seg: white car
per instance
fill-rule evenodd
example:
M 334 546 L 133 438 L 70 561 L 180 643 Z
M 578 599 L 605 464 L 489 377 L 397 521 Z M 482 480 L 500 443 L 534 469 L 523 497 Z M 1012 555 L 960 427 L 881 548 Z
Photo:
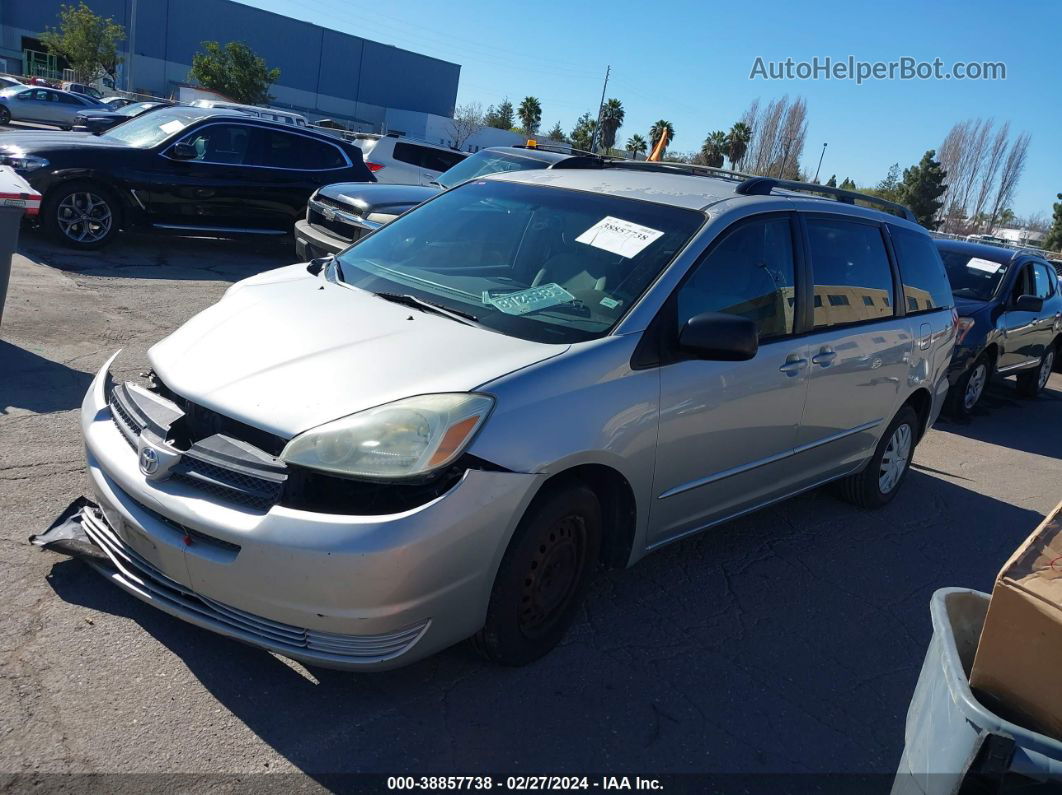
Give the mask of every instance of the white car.
M 189 103 L 192 107 L 215 108 L 234 110 L 263 119 L 301 127 L 308 126 L 307 119 L 299 113 L 230 102 L 199 99 Z
M 378 182 L 396 184 L 432 185 L 442 173 L 466 158 L 468 154 L 445 147 L 398 137 L 393 135 L 359 134 L 353 141 L 362 151 L 365 163 L 374 174 Z

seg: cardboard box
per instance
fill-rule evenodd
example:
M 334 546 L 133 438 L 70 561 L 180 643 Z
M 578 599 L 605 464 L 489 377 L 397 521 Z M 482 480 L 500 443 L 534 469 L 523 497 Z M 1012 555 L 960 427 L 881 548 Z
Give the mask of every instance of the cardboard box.
M 1015 722 L 1058 739 L 1062 739 L 1062 506 L 1061 502 L 1005 564 L 996 580 L 970 678 L 970 684 L 986 707 Z

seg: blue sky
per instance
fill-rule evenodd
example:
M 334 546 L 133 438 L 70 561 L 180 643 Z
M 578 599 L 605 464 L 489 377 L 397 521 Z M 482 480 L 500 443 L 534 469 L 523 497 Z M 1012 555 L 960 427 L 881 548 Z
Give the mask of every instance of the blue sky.
M 694 151 L 712 129 L 728 129 L 753 99 L 801 95 L 808 101 L 809 131 L 802 166 L 813 174 L 822 143 L 829 142 L 820 179 L 852 177 L 858 184 L 875 184 L 894 162 L 911 165 L 929 148 L 937 148 L 953 122 L 979 116 L 1010 122 L 1012 130 L 1032 133 L 1028 163 L 1013 206 L 1017 214 L 1050 213 L 1056 193 L 1062 192 L 1062 87 L 1057 34 L 1062 30 L 1062 1 L 1038 0 L 1009 4 L 979 0 L 963 2 L 780 2 L 708 3 L 692 0 L 651 3 L 614 0 L 606 4 L 536 0 L 530 3 L 465 0 L 449 3 L 425 0 L 352 4 L 347 0 L 242 0 L 248 4 L 462 64 L 458 102 L 498 103 L 506 95 L 516 104 L 529 93 L 541 98 L 544 130 L 558 120 L 568 132 L 582 111 L 596 111 L 606 64 L 613 68 L 607 96 L 621 98 L 627 113 L 618 141 L 636 132 L 645 135 L 655 119 L 668 118 L 677 130 L 672 150 Z M 809 61 L 815 56 L 845 59 L 852 54 L 857 60 L 940 59 L 949 67 L 955 61 L 1003 61 L 1007 67 L 1006 81 L 873 81 L 862 85 L 838 80 L 770 81 L 748 79 L 755 59 Z

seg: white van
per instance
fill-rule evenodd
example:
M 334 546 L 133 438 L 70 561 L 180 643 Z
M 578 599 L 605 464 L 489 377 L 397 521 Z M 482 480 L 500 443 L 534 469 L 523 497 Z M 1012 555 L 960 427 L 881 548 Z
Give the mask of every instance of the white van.
M 193 107 L 218 108 L 235 110 L 250 115 L 267 120 L 274 121 L 296 126 L 305 127 L 309 125 L 306 118 L 300 114 L 293 112 L 223 101 L 200 99 L 188 103 Z

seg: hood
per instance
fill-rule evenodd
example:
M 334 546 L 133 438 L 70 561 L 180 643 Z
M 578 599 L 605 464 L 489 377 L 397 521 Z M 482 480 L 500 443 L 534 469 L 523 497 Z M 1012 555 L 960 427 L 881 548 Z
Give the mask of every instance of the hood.
M 976 299 L 964 298 L 955 296 L 955 309 L 960 317 L 969 317 L 976 314 L 987 306 L 988 302 Z
M 356 183 L 337 183 L 320 188 L 319 195 L 350 206 L 360 215 L 366 216 L 372 213 L 381 213 L 397 215 L 425 201 L 440 192 L 440 188 L 427 186 L 354 182 Z
M 113 119 L 126 119 L 133 118 L 116 112 L 100 109 L 102 110 L 85 110 L 77 112 L 77 118 L 98 119 L 112 120 Z
M 7 152 L 16 151 L 26 154 L 44 153 L 49 151 L 79 149 L 128 148 L 128 144 L 117 140 L 98 136 L 88 132 L 41 131 L 37 132 L 14 133 L 4 134 L 0 140 L 0 150 Z
M 564 352 L 567 346 L 538 343 L 513 338 L 386 301 L 373 294 L 310 275 L 302 264 L 259 275 L 233 286 L 221 301 L 198 315 L 148 351 L 154 371 L 170 389 L 189 400 L 256 427 L 286 437 L 368 408 L 418 394 L 468 391 L 508 373 Z

